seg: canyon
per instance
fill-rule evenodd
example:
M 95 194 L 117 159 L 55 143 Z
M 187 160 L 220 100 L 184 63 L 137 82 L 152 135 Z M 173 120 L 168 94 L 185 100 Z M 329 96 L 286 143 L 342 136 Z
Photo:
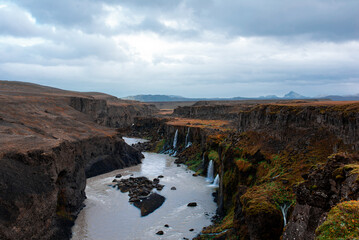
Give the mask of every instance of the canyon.
M 26 83 L 0 81 L 0 180 L 0 239 L 69 239 L 74 219 L 83 206 L 85 195 L 86 178 L 117 169 L 141 163 L 142 154 L 125 143 L 114 127 L 129 126 L 134 116 L 146 116 L 154 111 L 154 107 L 131 101 L 122 101 L 111 96 L 95 93 L 82 93 L 72 92 Z
M 353 101 L 285 100 L 241 101 L 205 101 L 177 107 L 172 110 L 165 109 L 159 110 L 153 105 L 127 100 L 122 100 L 106 94 L 73 92 L 25 83 L 0 81 L 0 239 L 70 239 L 71 228 L 77 215 L 84 205 L 86 178 L 138 164 L 142 158 L 141 150 L 173 154 L 176 158 L 176 164 L 184 164 L 198 175 L 206 176 L 211 161 L 214 176 L 219 175 L 219 188 L 215 195 L 218 216 L 212 225 L 204 229 L 195 239 L 334 239 L 349 236 L 355 238 L 359 228 L 359 155 L 359 102 Z M 145 138 L 150 141 L 133 147 L 126 144 L 121 136 L 132 136 Z M 351 215 L 337 223 L 332 216 L 340 211 Z

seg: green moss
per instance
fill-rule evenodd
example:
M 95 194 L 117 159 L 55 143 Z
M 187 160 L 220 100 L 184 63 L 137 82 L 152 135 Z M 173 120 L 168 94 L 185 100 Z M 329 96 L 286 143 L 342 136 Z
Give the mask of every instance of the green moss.
M 248 216 L 262 214 L 269 214 L 275 212 L 273 211 L 278 211 L 278 210 L 274 204 L 270 202 L 270 195 L 269 197 L 265 191 L 264 193 L 262 187 L 253 187 L 247 191 L 240 199 L 243 205 L 243 209 L 246 215 Z
M 163 139 L 157 142 L 155 147 L 154 152 L 158 152 L 157 153 L 163 150 L 164 145 L 166 141 L 164 140 L 166 139 Z
M 213 150 L 211 150 L 208 155 L 208 157 L 211 161 L 212 160 L 218 164 L 219 164 L 219 155 L 217 151 Z
M 320 226 L 316 230 L 317 240 L 328 240 L 341 239 L 345 240 L 354 239 L 359 239 L 359 201 L 347 201 L 338 204 L 338 205 L 332 208 L 328 214 L 326 221 Z
M 358 175 L 356 180 L 358 183 L 359 179 L 359 164 L 349 164 L 345 166 L 344 167 L 345 170 L 350 170 L 350 174 L 352 175 L 356 175 L 354 174 Z
M 274 182 L 263 184 L 259 186 L 255 186 L 249 189 L 240 199 L 243 205 L 243 209 L 245 213 L 250 215 L 254 215 L 262 213 L 272 213 L 275 211 L 279 211 L 281 204 L 288 203 L 293 204 L 295 201 L 295 196 L 291 189 L 284 188 L 281 184 Z
M 224 231 L 233 227 L 234 212 L 234 208 L 233 208 L 229 210 L 227 215 L 220 221 L 208 227 L 204 230 L 203 231 L 201 236 L 204 237 L 201 239 L 210 239 L 211 235 L 210 234 L 223 232 Z
M 229 170 L 224 173 L 223 180 L 224 187 L 228 187 L 231 183 L 233 183 L 236 176 L 235 175 L 235 170 L 233 169 L 231 169 Z
M 191 168 L 191 170 L 196 172 L 199 171 L 202 163 L 202 160 L 200 159 L 195 158 L 193 159 L 192 159 L 186 162 L 186 166 L 187 165 L 190 170 Z

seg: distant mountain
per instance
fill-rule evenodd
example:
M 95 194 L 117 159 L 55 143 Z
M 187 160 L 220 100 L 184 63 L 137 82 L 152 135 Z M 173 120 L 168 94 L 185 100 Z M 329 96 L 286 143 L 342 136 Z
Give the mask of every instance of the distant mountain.
M 335 101 L 348 101 L 359 100 L 359 94 L 347 96 L 332 95 L 319 97 L 320 98 L 312 98 L 304 96 L 293 91 L 289 92 L 282 97 L 279 97 L 275 95 L 271 95 L 249 98 L 244 97 L 222 98 L 188 98 L 180 96 L 172 95 L 138 95 L 125 97 L 124 99 L 141 101 L 142 102 L 165 102 L 188 101 L 219 101 L 224 100 L 222 101 L 229 100 L 260 100 L 279 99 L 277 100 L 286 99 L 291 99 L 289 100 L 298 99 L 329 99 Z
M 290 91 L 290 92 L 285 95 L 284 95 L 283 99 L 306 99 L 309 97 L 306 97 L 297 93 L 293 91 Z
M 260 96 L 259 99 L 279 99 L 281 98 L 275 95 L 268 95 L 266 96 Z

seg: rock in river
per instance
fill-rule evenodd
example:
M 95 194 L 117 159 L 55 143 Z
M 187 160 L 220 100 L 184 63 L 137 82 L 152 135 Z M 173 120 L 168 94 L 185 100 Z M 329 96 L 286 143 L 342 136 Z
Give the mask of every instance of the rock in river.
M 189 202 L 187 206 L 190 207 L 196 207 L 197 205 L 197 203 L 195 202 L 190 202 L 190 204 Z
M 145 216 L 151 213 L 161 206 L 165 200 L 165 197 L 162 196 L 156 193 L 152 193 L 150 196 L 137 202 L 134 202 L 134 206 L 138 207 L 141 211 L 141 216 Z
M 145 216 L 151 213 L 161 206 L 166 198 L 156 193 L 151 193 L 152 189 L 156 188 L 160 192 L 164 186 L 164 185 L 159 184 L 160 179 L 156 178 L 152 181 L 145 177 L 139 177 L 135 178 L 131 177 L 127 179 L 122 179 L 115 184 L 122 192 L 129 192 L 129 197 L 130 197 L 129 201 L 135 206 L 141 210 L 141 216 Z

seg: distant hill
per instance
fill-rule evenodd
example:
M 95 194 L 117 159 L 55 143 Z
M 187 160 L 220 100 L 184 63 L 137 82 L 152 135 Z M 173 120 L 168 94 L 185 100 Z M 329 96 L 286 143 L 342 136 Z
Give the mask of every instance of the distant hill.
M 270 95 L 250 98 L 244 97 L 222 98 L 188 98 L 180 96 L 172 95 L 141 95 L 129 96 L 122 99 L 134 100 L 144 102 L 165 102 L 198 101 L 208 101 L 243 100 L 260 100 L 279 99 L 277 100 L 286 99 L 291 99 L 289 100 L 298 99 L 329 99 L 335 101 L 352 101 L 359 100 L 359 94 L 346 96 L 334 95 L 325 96 L 313 98 L 307 97 L 293 91 L 289 92 L 282 97 L 279 97 L 275 95 Z
M 129 96 L 122 99 L 134 100 L 144 102 L 165 102 L 186 101 L 208 101 L 213 100 L 211 101 L 232 100 L 255 100 L 259 99 L 259 100 L 263 99 L 267 100 L 268 99 L 306 99 L 309 97 L 306 97 L 292 91 L 291 91 L 282 98 L 279 97 L 275 95 L 262 96 L 254 98 L 243 97 L 223 98 L 188 98 L 180 96 L 172 95 L 141 95 Z
M 334 101 L 359 101 L 359 94 L 355 94 L 357 95 L 349 95 L 345 96 L 333 95 L 325 96 L 324 98 L 330 99 Z

